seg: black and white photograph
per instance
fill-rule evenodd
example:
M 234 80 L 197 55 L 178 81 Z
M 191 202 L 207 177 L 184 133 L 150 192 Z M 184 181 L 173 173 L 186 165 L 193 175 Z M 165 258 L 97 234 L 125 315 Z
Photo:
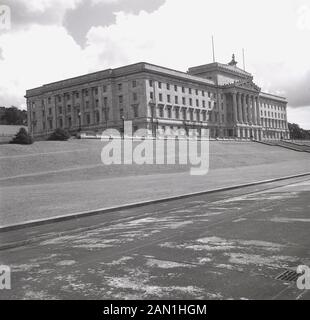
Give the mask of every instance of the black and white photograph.
M 102 302 L 99 319 L 113 319 L 162 316 L 208 317 L 208 302 L 238 300 L 240 311 L 247 300 L 310 300 L 310 0 L 4 0 L 0 0 L 0 303 L 10 300 L 93 300 Z M 143 310 L 139 302 L 153 301 Z

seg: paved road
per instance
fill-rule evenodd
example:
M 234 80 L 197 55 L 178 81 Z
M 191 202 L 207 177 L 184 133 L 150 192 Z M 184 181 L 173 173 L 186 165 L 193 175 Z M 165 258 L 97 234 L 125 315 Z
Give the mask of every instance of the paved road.
M 300 178 L 275 183 L 200 196 L 96 216 L 2 233 L 1 237 L 0 264 L 10 265 L 12 269 L 12 290 L 0 291 L 0 298 L 5 299 L 126 299 L 171 299 L 310 299 L 310 290 L 299 290 L 294 282 L 286 282 L 274 278 L 287 269 L 294 269 L 301 264 L 310 265 L 310 238 L 309 234 L 310 218 L 310 179 Z M 25 243 L 21 246 L 16 246 L 14 242 Z

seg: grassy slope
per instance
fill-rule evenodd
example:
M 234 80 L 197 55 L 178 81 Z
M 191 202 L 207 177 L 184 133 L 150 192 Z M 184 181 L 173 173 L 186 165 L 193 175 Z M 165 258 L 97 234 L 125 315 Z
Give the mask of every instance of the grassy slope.
M 80 141 L 74 140 L 67 142 L 38 142 L 31 146 L 1 145 L 0 150 L 1 171 L 0 176 L 0 225 L 15 223 L 28 220 L 56 216 L 85 210 L 89 210 L 143 200 L 158 198 L 188 192 L 192 192 L 236 184 L 310 171 L 309 153 L 301 153 L 278 147 L 272 147 L 256 143 L 230 142 L 210 142 L 211 157 L 210 162 L 211 172 L 205 176 L 189 176 L 189 166 L 171 165 L 119 165 L 105 166 L 101 164 L 100 155 L 102 145 L 101 141 Z M 13 179 L 3 179 L 11 176 L 24 175 Z
M 106 166 L 102 164 L 100 155 L 103 146 L 103 142 L 96 140 L 72 140 L 68 142 L 38 142 L 30 146 L 8 145 L 4 145 L 0 146 L 0 158 L 1 164 L 0 173 L 1 185 L 29 184 L 74 181 L 92 180 L 116 177 L 162 173 L 171 173 L 188 171 L 191 164 L 187 165 L 128 165 L 118 165 Z M 210 169 L 242 167 L 301 159 L 306 159 L 309 155 L 277 147 L 272 147 L 256 143 L 234 142 L 220 142 L 210 141 Z M 14 179 L 2 180 L 6 177 L 13 177 L 15 176 L 22 176 Z

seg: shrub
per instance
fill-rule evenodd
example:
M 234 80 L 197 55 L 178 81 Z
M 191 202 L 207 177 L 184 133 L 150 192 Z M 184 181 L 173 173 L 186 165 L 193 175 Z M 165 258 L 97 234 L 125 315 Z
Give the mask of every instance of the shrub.
M 19 132 L 17 133 L 10 143 L 15 144 L 31 144 L 33 143 L 33 139 L 32 138 L 25 129 L 26 128 L 20 128 Z
M 65 141 L 69 139 L 70 137 L 70 133 L 65 130 L 61 129 L 62 128 L 58 128 L 49 136 L 48 140 L 59 141 Z

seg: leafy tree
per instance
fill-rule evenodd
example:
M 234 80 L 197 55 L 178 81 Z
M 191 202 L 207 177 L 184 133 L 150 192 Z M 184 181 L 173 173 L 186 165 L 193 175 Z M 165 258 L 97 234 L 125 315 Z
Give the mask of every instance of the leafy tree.
M 33 143 L 33 139 L 32 138 L 25 129 L 26 128 L 20 128 L 19 132 L 17 133 L 10 143 L 15 144 L 31 144 Z
M 13 106 L 9 108 L 5 108 L 5 111 L 2 117 L 1 116 L 1 121 L 3 124 L 12 125 L 25 125 L 27 122 L 27 112 L 24 110 L 20 110 L 17 108 Z
M 310 132 L 309 130 L 305 130 L 301 128 L 300 128 L 298 124 L 294 124 L 288 123 L 288 127 L 290 132 L 290 135 L 291 139 L 310 139 Z
M 69 139 L 70 137 L 70 133 L 65 130 L 61 129 L 62 128 L 58 128 L 49 136 L 48 140 L 55 141 L 65 141 Z

